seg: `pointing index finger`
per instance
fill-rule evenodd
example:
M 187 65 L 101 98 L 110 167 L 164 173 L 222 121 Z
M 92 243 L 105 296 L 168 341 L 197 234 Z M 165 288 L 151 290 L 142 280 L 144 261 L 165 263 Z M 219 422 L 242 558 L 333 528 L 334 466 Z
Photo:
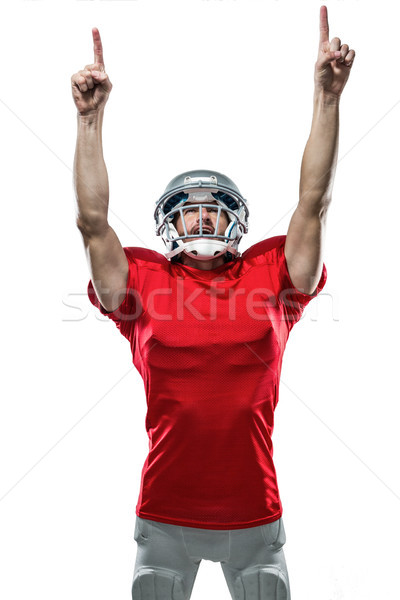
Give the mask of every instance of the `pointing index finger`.
M 104 66 L 103 51 L 102 44 L 99 31 L 97 28 L 92 28 L 92 32 L 94 48 L 94 63 L 99 63 Z
M 327 12 L 327 8 L 324 4 L 320 9 L 320 44 L 325 43 L 323 42 L 329 41 L 329 28 Z

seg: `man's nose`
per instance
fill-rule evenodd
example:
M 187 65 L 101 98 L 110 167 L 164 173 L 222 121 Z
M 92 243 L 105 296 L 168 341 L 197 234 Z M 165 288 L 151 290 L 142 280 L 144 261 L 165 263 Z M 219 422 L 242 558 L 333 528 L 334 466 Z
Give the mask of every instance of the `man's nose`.
M 208 211 L 207 207 L 204 207 L 203 205 L 201 212 L 201 218 L 204 220 L 206 220 L 210 218 L 210 214 Z M 199 209 L 198 218 L 200 218 L 200 211 Z

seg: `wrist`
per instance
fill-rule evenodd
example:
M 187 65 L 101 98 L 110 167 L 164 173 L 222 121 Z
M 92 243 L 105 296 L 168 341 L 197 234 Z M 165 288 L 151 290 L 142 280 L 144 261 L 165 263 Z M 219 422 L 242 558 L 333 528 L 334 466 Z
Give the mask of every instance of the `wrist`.
M 85 126 L 94 126 L 101 125 L 102 123 L 104 113 L 104 109 L 98 109 L 100 110 L 95 110 L 87 112 L 82 114 L 78 112 L 77 115 L 78 124 Z
M 320 104 L 325 107 L 337 107 L 340 103 L 340 95 L 328 92 L 319 86 L 315 86 L 314 91 L 314 101 Z

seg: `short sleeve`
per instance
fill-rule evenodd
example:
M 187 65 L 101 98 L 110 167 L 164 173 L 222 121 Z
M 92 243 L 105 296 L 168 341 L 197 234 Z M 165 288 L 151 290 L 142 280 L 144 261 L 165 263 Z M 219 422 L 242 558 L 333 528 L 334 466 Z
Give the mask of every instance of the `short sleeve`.
M 140 300 L 138 276 L 138 272 L 137 265 L 128 248 L 123 248 L 128 260 L 129 267 L 126 294 L 122 303 L 116 310 L 109 312 L 102 306 L 96 294 L 91 279 L 88 284 L 87 292 L 90 302 L 104 315 L 114 322 L 121 333 L 129 340 L 131 339 L 135 321 L 140 315 L 142 311 L 142 306 Z
M 274 250 L 279 285 L 278 302 L 280 303 L 285 314 L 285 318 L 288 322 L 290 327 L 294 325 L 301 317 L 305 307 L 310 301 L 318 295 L 325 285 L 327 278 L 327 271 L 324 263 L 323 266 L 321 277 L 313 294 L 307 294 L 296 288 L 291 280 L 286 259 L 284 252 L 285 240 Z

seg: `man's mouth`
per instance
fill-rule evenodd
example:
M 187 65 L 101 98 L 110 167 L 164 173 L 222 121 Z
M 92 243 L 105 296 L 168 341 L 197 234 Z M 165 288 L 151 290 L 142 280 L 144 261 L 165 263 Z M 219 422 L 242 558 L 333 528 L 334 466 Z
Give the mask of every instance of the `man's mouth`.
M 202 231 L 202 233 L 213 234 L 214 232 L 214 230 L 213 230 L 208 227 L 203 226 Z M 196 234 L 200 233 L 200 227 L 196 227 L 193 231 L 193 232 L 191 233 Z

